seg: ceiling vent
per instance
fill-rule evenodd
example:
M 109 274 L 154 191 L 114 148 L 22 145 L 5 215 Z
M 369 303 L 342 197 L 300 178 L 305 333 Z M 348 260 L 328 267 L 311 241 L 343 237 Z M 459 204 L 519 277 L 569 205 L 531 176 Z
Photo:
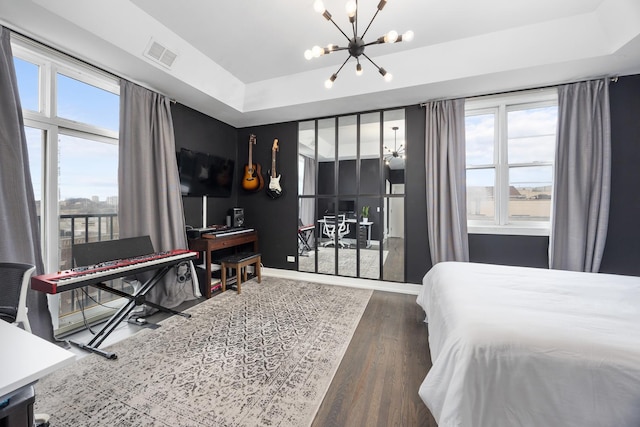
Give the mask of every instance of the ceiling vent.
M 177 57 L 177 54 L 171 51 L 159 43 L 151 39 L 144 53 L 145 56 L 162 65 L 170 69 Z

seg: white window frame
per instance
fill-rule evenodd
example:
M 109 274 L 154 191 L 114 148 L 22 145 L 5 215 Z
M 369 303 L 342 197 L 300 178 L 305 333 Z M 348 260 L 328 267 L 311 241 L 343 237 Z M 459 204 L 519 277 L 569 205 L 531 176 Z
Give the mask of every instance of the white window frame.
M 551 106 L 558 106 L 557 88 L 547 88 L 507 94 L 489 96 L 467 99 L 465 103 L 465 116 L 495 113 L 494 154 L 493 164 L 475 165 L 466 169 L 485 169 L 491 167 L 495 168 L 494 196 L 495 216 L 494 220 L 483 220 L 467 219 L 468 233 L 475 234 L 532 235 L 537 236 L 546 236 L 550 235 L 551 221 L 509 221 L 508 215 L 509 201 L 509 167 L 528 166 L 553 166 L 553 162 L 508 164 L 508 152 L 507 115 L 510 111 Z
M 45 272 L 59 271 L 58 249 L 60 236 L 58 232 L 59 220 L 58 183 L 57 169 L 58 137 L 60 133 L 117 145 L 119 141 L 119 132 L 58 117 L 56 112 L 57 78 L 58 73 L 110 92 L 120 96 L 120 83 L 118 78 L 15 33 L 11 33 L 12 54 L 16 57 L 40 66 L 39 79 L 39 111 L 23 110 L 24 125 L 45 131 L 45 139 L 43 149 L 44 172 L 42 176 L 41 225 L 41 247 Z M 59 308 L 59 295 L 47 295 L 54 331 L 61 334 L 72 325 L 82 321 L 82 315 L 78 313 L 66 317 L 62 325 L 58 316 Z M 85 317 L 98 318 L 113 313 L 112 309 L 96 306 L 85 311 Z M 108 302 L 111 307 L 125 302 L 124 298 Z

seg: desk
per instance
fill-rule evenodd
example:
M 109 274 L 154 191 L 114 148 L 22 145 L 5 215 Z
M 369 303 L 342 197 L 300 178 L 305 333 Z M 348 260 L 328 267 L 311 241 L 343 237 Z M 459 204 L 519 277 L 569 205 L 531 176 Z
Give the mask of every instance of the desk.
M 199 238 L 188 240 L 189 249 L 194 251 L 205 252 L 205 267 L 206 271 L 205 282 L 200 284 L 202 294 L 207 298 L 211 298 L 211 270 L 212 252 L 223 249 L 230 248 L 237 248 L 244 245 L 253 243 L 253 252 L 258 252 L 258 233 L 254 230 L 225 236 L 208 235 L 204 234 Z
M 2 342 L 0 349 L 0 402 L 19 393 L 47 374 L 72 363 L 75 359 L 75 354 L 25 331 L 16 326 L 0 320 L 0 335 Z M 0 420 L 1 426 L 4 421 Z
M 359 221 L 359 225 L 361 227 L 366 227 L 367 232 L 366 247 L 366 248 L 370 248 L 371 246 L 371 229 L 374 223 L 375 222 L 369 221 Z M 352 218 L 347 218 L 349 219 L 345 219 L 345 222 L 351 224 L 355 224 L 358 222 L 356 219 Z M 326 221 L 322 218 L 317 220 L 318 223 L 322 224 Z M 356 231 L 356 238 L 358 238 L 358 235 Z

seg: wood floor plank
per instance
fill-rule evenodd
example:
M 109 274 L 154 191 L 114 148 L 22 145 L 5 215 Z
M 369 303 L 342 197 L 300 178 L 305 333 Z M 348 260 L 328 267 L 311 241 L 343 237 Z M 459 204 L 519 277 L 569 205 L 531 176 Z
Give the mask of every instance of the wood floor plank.
M 424 314 L 415 301 L 416 296 L 375 291 L 365 311 L 313 423 L 312 427 L 337 426 L 413 426 L 436 427 L 435 421 L 418 395 L 418 389 L 431 365 L 429 354 L 427 328 L 424 322 Z

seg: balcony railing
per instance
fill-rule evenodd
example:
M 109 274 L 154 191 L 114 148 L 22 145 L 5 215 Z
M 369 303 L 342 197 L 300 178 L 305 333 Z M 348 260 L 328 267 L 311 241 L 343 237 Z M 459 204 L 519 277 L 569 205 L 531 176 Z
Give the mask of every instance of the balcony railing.
M 59 250 L 60 270 L 73 269 L 73 251 L 76 245 L 93 242 L 119 239 L 119 227 L 117 213 L 98 213 L 96 214 L 60 214 L 59 219 Z M 105 307 L 105 311 L 108 312 L 118 308 L 105 304 L 119 298 L 113 294 L 91 287 L 87 287 L 73 290 L 60 294 L 59 316 L 61 323 L 70 323 L 62 320 L 66 317 L 71 317 L 75 314 L 99 305 Z M 131 287 L 119 278 L 111 282 L 110 286 L 127 292 L 131 292 Z

